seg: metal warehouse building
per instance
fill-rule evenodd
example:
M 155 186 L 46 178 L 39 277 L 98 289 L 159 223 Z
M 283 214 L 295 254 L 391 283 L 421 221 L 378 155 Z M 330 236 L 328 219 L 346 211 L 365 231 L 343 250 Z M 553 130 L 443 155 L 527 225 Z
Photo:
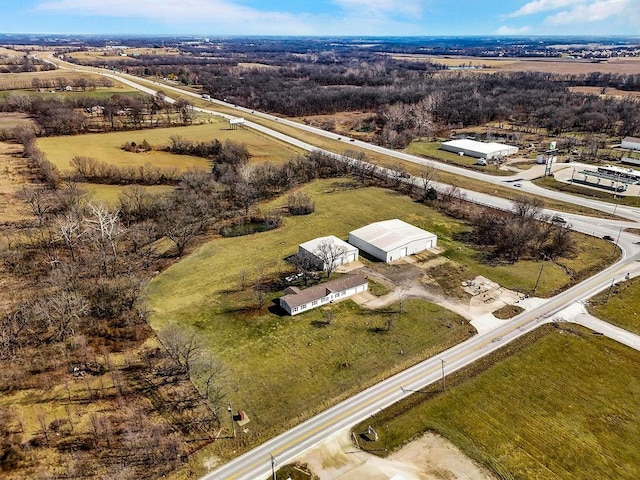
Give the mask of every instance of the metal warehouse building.
M 467 139 L 459 139 L 441 143 L 441 149 L 447 151 L 462 154 L 476 158 L 483 158 L 488 159 L 516 154 L 519 150 L 518 147 L 497 143 L 488 143 Z
M 382 261 L 389 262 L 411 255 L 436 246 L 437 240 L 436 235 L 421 229 L 398 219 L 377 222 L 350 232 L 348 242 L 361 250 Z
M 312 259 L 317 266 L 323 270 L 327 270 L 326 260 L 331 259 L 333 260 L 334 267 L 352 262 L 358 260 L 358 249 L 346 242 L 334 236 L 325 236 L 311 240 L 299 245 L 299 253 Z
M 628 136 L 623 139 L 621 143 L 621 147 L 625 149 L 638 150 L 640 150 L 640 138 L 632 137 Z

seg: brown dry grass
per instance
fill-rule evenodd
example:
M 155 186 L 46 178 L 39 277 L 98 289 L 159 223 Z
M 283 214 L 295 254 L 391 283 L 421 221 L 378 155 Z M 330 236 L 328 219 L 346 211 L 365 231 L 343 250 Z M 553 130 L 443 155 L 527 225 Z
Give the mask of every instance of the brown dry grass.
M 586 94 L 590 94 L 599 95 L 605 97 L 640 97 L 640 92 L 632 91 L 627 91 L 621 90 L 614 88 L 606 88 L 605 94 L 601 94 L 601 87 L 578 86 L 580 87 L 570 87 L 569 90 L 573 92 Z
M 25 203 L 18 199 L 18 194 L 19 190 L 29 183 L 27 179 L 28 172 L 28 168 L 24 159 L 19 156 L 22 149 L 22 146 L 4 143 L 0 143 L 0 217 L 3 223 L 10 222 L 19 222 L 31 218 L 31 215 Z
M 463 56 L 449 56 L 415 55 L 405 54 L 407 55 L 393 55 L 392 58 L 408 61 L 437 63 L 448 66 L 470 65 L 484 68 L 476 71 L 493 72 L 497 71 L 514 72 L 538 72 L 564 74 L 578 74 L 594 72 L 630 74 L 637 74 L 640 70 L 640 58 L 614 58 L 602 61 L 594 61 L 583 59 L 570 59 L 566 58 L 548 59 L 499 58 L 491 57 L 483 58 Z

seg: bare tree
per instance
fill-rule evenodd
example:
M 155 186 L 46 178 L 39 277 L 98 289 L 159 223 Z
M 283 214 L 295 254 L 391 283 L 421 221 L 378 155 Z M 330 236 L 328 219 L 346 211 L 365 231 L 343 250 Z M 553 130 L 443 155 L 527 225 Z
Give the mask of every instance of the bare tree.
M 289 261 L 296 267 L 297 272 L 302 274 L 302 278 L 305 286 L 306 286 L 311 273 L 315 270 L 317 266 L 317 262 L 312 256 L 303 254 L 299 252 L 294 255 L 290 257 Z
M 534 198 L 521 196 L 514 199 L 513 202 L 514 214 L 519 218 L 521 222 L 525 223 L 529 221 L 540 219 L 544 203 L 540 198 Z
M 202 352 L 202 345 L 196 333 L 188 333 L 176 326 L 171 326 L 161 331 L 159 338 L 167 350 L 169 354 L 176 362 L 179 366 L 182 373 L 189 375 L 192 367 Z
M 20 196 L 29 206 L 32 212 L 38 220 L 39 226 L 42 226 L 45 219 L 55 207 L 54 199 L 49 191 L 42 188 L 32 187 L 23 187 L 20 192 Z
M 347 251 L 346 247 L 338 244 L 331 240 L 323 240 L 318 246 L 313 253 L 323 262 L 323 268 L 327 273 L 328 278 L 334 270 L 340 265 L 340 259 Z

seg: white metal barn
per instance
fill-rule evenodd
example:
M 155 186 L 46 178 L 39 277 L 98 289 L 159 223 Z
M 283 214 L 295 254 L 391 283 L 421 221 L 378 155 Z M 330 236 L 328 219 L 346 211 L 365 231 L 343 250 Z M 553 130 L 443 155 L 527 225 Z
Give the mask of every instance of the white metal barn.
M 518 147 L 497 143 L 489 143 L 481 142 L 469 139 L 459 139 L 441 143 L 441 149 L 447 151 L 455 153 L 462 154 L 476 158 L 482 158 L 489 159 L 497 157 L 502 157 L 512 155 L 518 152 Z
M 437 236 L 433 234 L 398 219 L 394 219 L 374 223 L 350 232 L 348 242 L 381 261 L 389 262 L 435 247 L 437 243 Z
M 358 249 L 346 242 L 334 236 L 325 236 L 311 240 L 299 245 L 299 254 L 305 255 L 313 259 L 317 266 L 323 270 L 327 270 L 326 260 L 333 258 L 333 267 L 350 263 L 358 259 Z M 324 249 L 332 249 L 329 255 L 322 255 L 320 251 Z
M 623 139 L 621 143 L 621 148 L 626 149 L 636 150 L 640 150 L 640 138 L 627 136 Z

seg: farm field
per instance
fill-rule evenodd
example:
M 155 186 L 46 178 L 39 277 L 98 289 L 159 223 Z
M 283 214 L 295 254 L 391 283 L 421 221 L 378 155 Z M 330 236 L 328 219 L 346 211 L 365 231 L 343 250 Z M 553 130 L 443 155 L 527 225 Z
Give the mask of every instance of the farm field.
M 8 88 L 16 88 L 9 85 L 24 85 L 18 88 L 31 88 L 32 80 L 36 78 L 42 80 L 54 81 L 58 79 L 75 80 L 82 78 L 87 78 L 92 79 L 99 83 L 103 81 L 105 77 L 100 75 L 83 72 L 76 72 L 68 70 L 53 70 L 34 72 L 6 73 L 0 73 L 0 90 Z M 121 84 L 115 80 L 114 83 Z M 123 85 L 123 88 L 130 88 Z
M 385 455 L 426 431 L 434 431 L 446 437 L 473 459 L 492 470 L 499 478 L 520 479 L 585 479 L 598 478 L 635 479 L 640 476 L 640 454 L 635 440 L 640 434 L 640 373 L 635 366 L 640 359 L 638 352 L 606 338 L 594 337 L 588 330 L 573 326 L 546 326 L 504 349 L 464 371 L 449 375 L 448 389 L 443 395 L 438 384 L 427 388 L 423 395 L 416 395 L 376 416 L 374 428 L 381 434 L 378 442 L 365 442 L 366 448 L 379 455 Z M 367 431 L 365 424 L 354 427 L 355 432 Z M 386 452 L 380 452 L 385 445 L 390 449 Z
M 622 58 L 612 58 L 605 61 L 592 61 L 584 59 L 554 58 L 556 59 L 505 58 L 488 57 L 484 58 L 459 56 L 440 56 L 416 54 L 393 54 L 391 57 L 408 61 L 438 63 L 448 67 L 469 66 L 476 67 L 473 72 L 494 72 L 499 71 L 556 73 L 561 74 L 570 73 L 575 74 L 595 72 L 630 74 L 636 74 L 640 67 L 640 59 L 632 57 Z
M 322 180 L 301 188 L 316 202 L 316 213 L 302 217 L 284 217 L 284 226 L 271 231 L 247 236 L 212 240 L 152 280 L 148 288 L 147 301 L 153 312 L 151 320 L 154 330 L 160 331 L 175 324 L 197 334 L 214 356 L 226 365 L 230 382 L 229 396 L 236 407 L 245 410 L 253 420 L 249 430 L 257 436 L 246 441 L 253 443 L 296 423 L 341 398 L 466 338 L 473 329 L 461 317 L 421 300 L 412 300 L 401 315 L 396 304 L 378 312 L 362 310 L 349 300 L 333 306 L 333 322 L 326 326 L 322 309 L 317 309 L 296 317 L 280 316 L 270 302 L 280 296 L 285 285 L 282 279 L 294 269 L 282 259 L 296 252 L 297 245 L 318 235 L 333 234 L 344 239 L 350 230 L 374 221 L 399 218 L 436 233 L 444 256 L 450 258 L 454 267 L 434 272 L 443 281 L 460 285 L 459 280 L 482 274 L 515 289 L 532 288 L 539 270 L 537 262 L 526 262 L 494 268 L 480 263 L 477 252 L 455 239 L 469 227 L 423 206 L 396 192 L 377 188 L 344 189 L 338 180 Z M 554 291 L 570 281 L 559 265 L 545 263 L 545 274 L 539 290 Z M 591 258 L 609 244 L 596 239 L 576 262 L 593 267 L 598 261 Z M 258 308 L 252 288 L 259 283 L 268 285 L 266 308 Z M 264 209 L 276 209 L 285 203 L 284 198 L 264 205 Z M 238 281 L 243 271 L 249 279 L 244 289 Z M 388 317 L 394 321 L 388 332 L 383 328 Z
M 216 138 L 223 142 L 228 139 L 240 143 L 245 143 L 252 156 L 252 162 L 270 161 L 274 163 L 282 163 L 298 152 L 294 149 L 245 129 L 230 130 L 226 121 L 219 120 L 214 123 L 182 127 L 163 128 L 99 134 L 89 134 L 73 136 L 39 138 L 37 142 L 39 148 L 44 152 L 48 159 L 62 171 L 70 171 L 70 161 L 76 156 L 89 156 L 101 161 L 119 166 L 133 166 L 150 163 L 158 167 L 185 170 L 192 168 L 206 169 L 210 165 L 206 159 L 187 155 L 174 155 L 167 152 L 154 150 L 146 153 L 133 153 L 122 150 L 122 145 L 126 142 L 142 143 L 145 139 L 155 148 L 163 148 L 169 144 L 171 136 L 180 136 L 193 141 L 211 141 Z

